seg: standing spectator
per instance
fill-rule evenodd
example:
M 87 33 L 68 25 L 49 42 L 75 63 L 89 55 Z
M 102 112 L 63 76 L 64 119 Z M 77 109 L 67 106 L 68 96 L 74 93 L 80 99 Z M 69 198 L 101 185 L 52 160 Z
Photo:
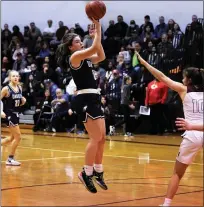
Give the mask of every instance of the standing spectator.
M 36 26 L 34 22 L 31 22 L 30 25 L 30 33 L 33 41 L 34 39 L 36 41 L 39 36 L 42 36 L 41 30 L 37 27 Z
M 181 48 L 183 43 L 183 34 L 180 29 L 179 25 L 176 23 L 174 25 L 174 31 L 172 43 L 174 48 L 177 49 L 177 48 Z
M 123 78 L 123 82 L 121 90 L 121 108 L 123 116 L 123 120 L 121 120 L 117 123 L 114 125 L 114 129 L 115 128 L 122 125 L 123 124 L 125 124 L 124 132 L 125 132 L 124 136 L 132 136 L 132 133 L 133 131 L 130 118 L 131 110 L 134 110 L 135 108 L 135 106 L 131 103 L 130 99 L 131 93 L 131 89 L 132 85 L 131 84 L 132 82 L 131 77 L 127 76 L 124 76 Z
M 174 30 L 174 26 L 175 22 L 173 19 L 169 19 L 167 27 L 167 30 L 172 30 L 173 31 Z
M 153 32 L 154 32 L 154 29 L 153 24 L 154 23 L 150 22 L 150 16 L 148 15 L 147 14 L 144 18 L 144 25 L 143 23 L 140 27 L 140 32 L 139 33 L 141 36 L 142 32 L 145 32 L 145 28 L 146 26 L 150 26 L 150 31 Z
M 130 26 L 128 26 L 127 33 L 126 32 L 126 37 L 130 37 L 128 38 L 132 37 L 132 34 L 135 33 L 139 34 L 139 27 L 135 22 L 135 20 L 131 20 L 130 22 Z
M 110 20 L 109 22 L 109 26 L 105 32 L 104 35 L 108 38 L 106 39 L 113 38 L 115 36 L 116 32 L 114 21 L 115 20 Z
M 13 29 L 12 37 L 15 37 L 19 39 L 17 40 L 19 40 L 21 44 L 25 41 L 24 40 L 22 33 L 21 33 L 19 28 L 16 24 L 15 27 L 14 25 L 12 29 Z
M 161 36 L 162 34 L 167 32 L 167 23 L 166 25 L 165 20 L 163 16 L 160 16 L 159 19 L 159 25 L 156 26 L 155 31 L 155 36 L 157 39 L 162 37 Z
M 11 32 L 9 29 L 8 24 L 6 24 L 4 25 L 4 29 L 1 33 L 1 37 L 2 45 L 3 50 L 7 50 L 11 41 L 12 37 Z
M 124 16 L 120 15 L 117 17 L 117 21 L 118 21 L 115 25 L 115 32 L 116 32 L 115 36 L 120 39 L 124 38 L 126 34 L 128 26 L 127 23 L 124 22 L 123 17 Z
M 75 26 L 75 33 L 79 35 L 83 40 L 84 37 L 84 31 L 82 27 L 81 27 L 79 23 L 76 23 Z
M 150 113 L 151 129 L 150 134 L 157 134 L 162 135 L 164 132 L 164 115 L 163 117 L 164 108 L 163 106 L 167 98 L 168 92 L 168 88 L 164 83 L 160 82 L 156 79 L 154 80 L 148 84 L 146 91 L 145 105 L 149 107 L 150 107 Z

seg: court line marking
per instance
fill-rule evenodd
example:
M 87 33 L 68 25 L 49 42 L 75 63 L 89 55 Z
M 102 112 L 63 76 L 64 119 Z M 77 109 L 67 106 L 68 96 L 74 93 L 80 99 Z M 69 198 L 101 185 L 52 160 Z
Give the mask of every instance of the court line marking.
M 86 154 L 82 152 L 68 151 L 61 150 L 49 149 L 39 148 L 29 147 L 20 146 L 17 148 L 24 148 L 31 149 L 35 150 L 34 149 L 38 150 L 53 151 L 63 152 L 72 153 L 84 154 L 82 155 Z M 118 158 L 133 159 L 137 159 L 137 160 L 141 158 L 133 157 L 126 156 L 114 155 L 104 155 L 104 157 L 111 157 Z M 156 159 L 152 159 L 150 158 L 149 160 L 161 162 L 168 162 L 173 163 L 176 161 L 174 160 L 168 160 Z M 201 163 L 192 163 L 192 165 L 196 165 L 203 166 L 203 164 Z
M 127 200 L 119 201 L 104 203 L 91 205 L 92 206 L 106 206 L 111 204 L 124 203 L 136 201 L 141 200 L 145 200 L 164 197 L 167 195 L 158 195 L 160 196 L 155 196 L 140 198 L 131 199 Z M 176 193 L 177 197 L 179 195 L 185 194 L 196 193 L 203 192 L 203 190 L 194 190 L 196 191 L 186 192 Z
M 67 157 L 60 157 L 48 158 L 34 159 L 19 160 L 17 160 L 23 162 L 30 161 L 41 161 L 45 160 L 60 159 L 75 158 L 80 158 L 85 156 L 69 156 Z M 1 161 L 1 163 L 5 163 L 7 161 Z

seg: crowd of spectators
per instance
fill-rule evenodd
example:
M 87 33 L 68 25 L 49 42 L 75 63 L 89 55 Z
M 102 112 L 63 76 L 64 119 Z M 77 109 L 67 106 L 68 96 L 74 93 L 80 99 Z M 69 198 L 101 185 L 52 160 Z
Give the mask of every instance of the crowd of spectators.
M 106 60 L 99 64 L 95 64 L 93 72 L 99 88 L 101 89 L 102 99 L 102 106 L 106 114 L 107 130 L 109 134 L 109 126 L 113 125 L 120 111 L 121 88 L 124 75 L 129 75 L 132 79 L 134 86 L 131 95 L 131 99 L 135 107 L 131 114 L 137 114 L 140 105 L 148 105 L 147 96 L 146 90 L 154 79 L 146 69 L 141 66 L 135 54 L 136 50 L 146 60 L 152 65 L 159 69 L 174 80 L 182 81 L 182 70 L 188 66 L 192 66 L 203 68 L 203 19 L 198 19 L 196 15 L 192 15 L 192 22 L 187 25 L 184 32 L 181 31 L 179 24 L 175 20 L 171 19 L 166 22 L 163 16 L 158 17 L 158 25 L 153 25 L 149 15 L 144 16 L 144 22 L 141 26 L 137 24 L 135 20 L 131 20 L 129 24 L 124 21 L 123 17 L 119 14 L 116 24 L 113 19 L 109 21 L 109 25 L 103 35 L 102 42 L 106 55 Z M 26 109 L 34 107 L 36 111 L 34 117 L 35 125 L 34 130 L 44 129 L 53 132 L 66 130 L 72 133 L 76 125 L 81 134 L 84 130 L 82 123 L 78 123 L 76 114 L 74 108 L 74 98 L 76 94 L 76 87 L 70 73 L 70 68 L 63 72 L 57 64 L 55 58 L 56 50 L 65 32 L 75 33 L 79 34 L 86 48 L 90 47 L 93 41 L 90 35 L 91 28 L 88 24 L 86 32 L 77 22 L 72 28 L 68 28 L 64 22 L 59 21 L 57 30 L 54 29 L 52 20 L 48 20 L 46 27 L 42 32 L 33 21 L 21 31 L 17 25 L 13 26 L 11 31 L 8 24 L 5 24 L 1 32 L 1 81 L 3 86 L 8 85 L 8 74 L 11 69 L 19 71 L 21 79 L 20 80 L 23 90 L 23 94 L 27 100 Z M 167 93 L 161 103 L 160 90 L 151 91 L 151 97 L 159 97 L 154 100 L 154 104 L 163 104 L 162 111 L 157 110 L 160 114 L 159 123 L 165 123 L 164 129 L 174 131 L 173 123 L 176 115 L 181 114 L 180 101 L 177 94 L 168 89 Z M 135 124 L 135 129 L 140 128 L 136 120 L 132 120 Z M 151 117 L 151 123 L 158 121 L 154 113 L 153 121 Z M 149 118 L 143 117 L 141 122 L 146 122 Z M 50 124 L 42 123 L 42 120 L 48 120 Z M 63 123 L 58 120 L 64 120 L 65 125 L 57 123 Z M 51 115 L 44 113 L 45 112 L 51 112 Z M 48 119 L 42 119 L 47 116 L 49 115 Z M 154 96 L 154 92 L 159 94 Z

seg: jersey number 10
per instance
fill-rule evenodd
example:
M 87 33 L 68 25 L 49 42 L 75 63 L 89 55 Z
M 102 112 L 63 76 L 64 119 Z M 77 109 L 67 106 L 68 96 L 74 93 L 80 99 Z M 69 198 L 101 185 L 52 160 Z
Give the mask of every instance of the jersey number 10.
M 196 113 L 203 113 L 203 99 L 197 100 L 193 99 L 195 100 L 192 100 L 193 104 L 193 112 Z

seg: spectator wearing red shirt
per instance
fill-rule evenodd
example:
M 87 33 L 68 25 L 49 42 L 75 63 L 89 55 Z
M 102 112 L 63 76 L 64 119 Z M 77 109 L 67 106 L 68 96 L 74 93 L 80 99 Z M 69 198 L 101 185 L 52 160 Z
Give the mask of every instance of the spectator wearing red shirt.
M 163 105 L 165 102 L 167 98 L 168 91 L 168 87 L 163 83 L 155 79 L 151 82 L 148 85 L 146 89 L 146 94 L 145 105 L 150 107 L 150 113 L 151 129 L 150 134 L 157 134 L 162 135 L 164 132 L 164 122 L 165 122 L 163 114 Z

